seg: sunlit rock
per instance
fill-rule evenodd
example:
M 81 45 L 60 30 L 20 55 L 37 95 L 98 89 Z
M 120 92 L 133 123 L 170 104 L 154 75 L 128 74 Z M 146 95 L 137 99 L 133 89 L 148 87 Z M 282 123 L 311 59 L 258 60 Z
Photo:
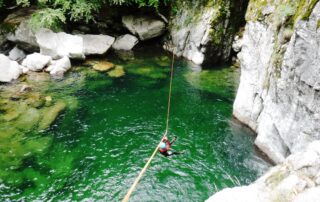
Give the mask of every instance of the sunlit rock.
M 13 61 L 12 61 L 6 56 L 2 54 L 0 54 L 0 82 L 11 82 L 11 81 L 16 79 L 20 76 L 22 72 L 22 68 L 21 67 L 17 62 Z
M 48 29 L 40 29 L 36 34 L 37 43 L 39 44 L 40 48 L 40 52 L 41 54 L 50 56 L 54 59 L 59 59 L 65 56 L 76 59 L 83 59 L 85 58 L 84 51 L 84 42 L 82 37 L 69 34 L 63 32 L 55 33 L 52 31 Z
M 115 38 L 107 35 L 78 35 L 83 38 L 83 42 L 84 50 L 83 50 L 85 55 L 101 55 L 106 53 L 110 48 L 114 42 L 115 40 Z
M 40 71 L 48 65 L 51 61 L 52 60 L 50 56 L 43 55 L 38 53 L 34 53 L 29 55 L 23 60 L 22 65 L 23 66 L 32 71 Z
M 135 36 L 128 34 L 127 34 L 118 37 L 115 42 L 112 46 L 113 49 L 118 50 L 123 50 L 127 51 L 132 49 L 137 43 L 138 45 L 139 40 Z
M 50 62 L 50 64 L 46 69 L 46 71 L 50 72 L 50 75 L 57 76 L 63 76 L 65 72 L 69 70 L 71 67 L 71 63 L 69 58 L 65 56 L 64 57 L 58 60 L 54 60 Z

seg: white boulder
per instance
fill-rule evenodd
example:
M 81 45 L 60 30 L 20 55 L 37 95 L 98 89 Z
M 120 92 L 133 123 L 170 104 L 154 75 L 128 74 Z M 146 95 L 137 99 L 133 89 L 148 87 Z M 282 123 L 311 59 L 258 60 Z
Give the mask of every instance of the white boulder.
M 50 72 L 51 75 L 56 76 L 60 76 L 62 75 L 71 68 L 71 63 L 69 58 L 65 56 L 64 57 L 58 60 L 54 60 L 50 62 L 52 63 L 46 68 L 46 71 Z
M 29 55 L 23 60 L 22 65 L 23 66 L 28 69 L 32 71 L 40 71 L 49 64 L 52 59 L 50 56 L 46 56 L 38 53 L 34 53 Z
M 101 55 L 106 53 L 115 41 L 115 38 L 107 35 L 78 35 L 83 38 L 84 52 L 85 55 L 92 55 L 97 54 Z
M 126 35 L 119 36 L 116 40 L 114 44 L 112 45 L 113 49 L 118 50 L 123 50 L 127 51 L 132 49 L 139 41 L 137 37 L 134 36 L 129 34 L 124 34 Z
M 9 58 L 14 61 L 20 61 L 26 57 L 26 56 L 25 52 L 17 47 L 14 47 L 9 53 Z
M 164 22 L 160 20 L 155 19 L 148 17 L 136 17 L 131 15 L 129 16 L 123 16 L 122 18 L 122 22 L 125 27 L 133 34 L 138 36 L 141 41 L 146 40 L 160 36 L 165 32 L 166 27 Z
M 40 48 L 40 53 L 44 55 L 48 55 L 50 56 L 54 59 L 58 59 L 63 57 L 66 56 L 70 58 L 79 59 L 83 59 L 85 58 L 84 51 L 84 46 L 83 39 L 82 37 L 73 35 L 67 34 L 63 32 L 55 33 L 52 31 L 48 29 L 40 29 L 36 34 L 37 43 L 39 44 Z
M 22 72 L 22 70 L 20 66 L 16 61 L 12 61 L 6 56 L 2 54 L 0 54 L 0 82 L 10 82 L 18 78 Z

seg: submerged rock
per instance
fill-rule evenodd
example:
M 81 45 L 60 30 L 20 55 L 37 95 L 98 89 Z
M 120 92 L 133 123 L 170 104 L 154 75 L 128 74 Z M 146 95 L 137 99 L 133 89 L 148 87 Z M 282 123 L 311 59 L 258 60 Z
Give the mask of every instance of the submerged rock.
M 138 45 L 139 40 L 135 36 L 128 34 L 120 36 L 119 36 L 116 40 L 114 44 L 112 45 L 113 49 L 118 50 L 123 50 L 127 51 L 132 49 L 137 43 Z
M 101 55 L 106 53 L 115 41 L 115 38 L 107 35 L 78 35 L 83 38 L 84 52 L 85 55 L 92 55 L 96 54 Z
M 65 56 L 76 59 L 83 59 L 85 58 L 84 51 L 84 45 L 83 38 L 79 36 L 71 35 L 63 32 L 55 33 L 52 31 L 48 29 L 40 29 L 36 34 L 37 43 L 39 44 L 40 48 L 40 52 L 41 54 L 50 56 L 54 59 L 59 59 Z
M 105 72 L 115 67 L 116 66 L 112 63 L 107 61 L 99 61 L 99 62 L 93 65 L 93 69 L 101 72 Z
M 50 56 L 46 56 L 38 53 L 34 53 L 29 55 L 23 60 L 22 65 L 23 66 L 32 71 L 40 71 L 50 63 L 52 58 Z
M 41 120 L 39 123 L 39 130 L 44 130 L 51 126 L 52 124 L 56 119 L 59 114 L 65 110 L 66 106 L 66 104 L 62 102 L 57 102 L 56 104 L 51 107 L 47 108 L 44 109 L 42 113 L 43 118 Z
M 316 184 L 316 180 L 320 172 L 320 141 L 314 141 L 303 151 L 291 155 L 285 160 L 283 164 L 274 167 L 252 184 L 248 186 L 245 186 L 225 189 L 215 194 L 205 202 L 232 202 L 236 201 L 241 202 L 262 202 L 281 201 L 285 202 L 294 201 L 298 201 L 311 202 L 318 201 L 319 197 L 319 184 Z
M 165 32 L 165 27 L 166 27 L 164 22 L 160 20 L 154 19 L 150 17 L 145 16 L 143 17 L 138 17 L 130 15 L 131 16 L 123 16 L 122 18 L 122 22 L 125 27 L 134 35 L 138 36 L 140 40 L 144 41 L 153 38 L 160 36 Z
M 8 57 L 2 54 L 0 54 L 0 82 L 10 82 L 13 80 L 17 79 L 22 73 L 22 69 L 20 65 L 15 61 L 11 61 Z
M 109 71 L 108 74 L 110 77 L 114 77 L 116 78 L 124 76 L 125 74 L 124 68 L 121 66 L 116 66 L 113 70 Z

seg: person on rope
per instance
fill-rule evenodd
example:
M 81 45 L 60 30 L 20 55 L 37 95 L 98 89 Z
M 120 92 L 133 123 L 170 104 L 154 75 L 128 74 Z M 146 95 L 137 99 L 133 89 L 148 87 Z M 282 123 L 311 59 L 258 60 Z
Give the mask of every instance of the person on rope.
M 165 136 L 162 140 L 162 141 L 159 146 L 159 151 L 162 155 L 166 157 L 171 156 L 177 154 L 181 154 L 184 152 L 170 151 L 169 150 L 172 144 L 176 141 L 177 137 L 175 136 L 173 140 L 170 142 L 168 138 Z

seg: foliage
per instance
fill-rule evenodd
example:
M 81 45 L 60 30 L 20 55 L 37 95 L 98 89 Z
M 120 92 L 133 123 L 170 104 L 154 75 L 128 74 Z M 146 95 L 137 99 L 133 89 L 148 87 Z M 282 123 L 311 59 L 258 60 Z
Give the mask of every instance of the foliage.
M 33 15 L 33 19 L 31 20 L 31 24 L 33 28 L 45 27 L 50 28 L 57 29 L 61 24 L 65 23 L 67 19 L 71 21 L 84 21 L 87 23 L 90 21 L 94 21 L 95 14 L 105 5 L 118 6 L 126 6 L 149 7 L 157 10 L 160 5 L 167 5 L 171 0 L 16 0 L 15 4 L 22 7 L 37 6 L 40 10 Z M 0 0 L 0 9 L 7 7 L 13 3 L 6 0 Z

